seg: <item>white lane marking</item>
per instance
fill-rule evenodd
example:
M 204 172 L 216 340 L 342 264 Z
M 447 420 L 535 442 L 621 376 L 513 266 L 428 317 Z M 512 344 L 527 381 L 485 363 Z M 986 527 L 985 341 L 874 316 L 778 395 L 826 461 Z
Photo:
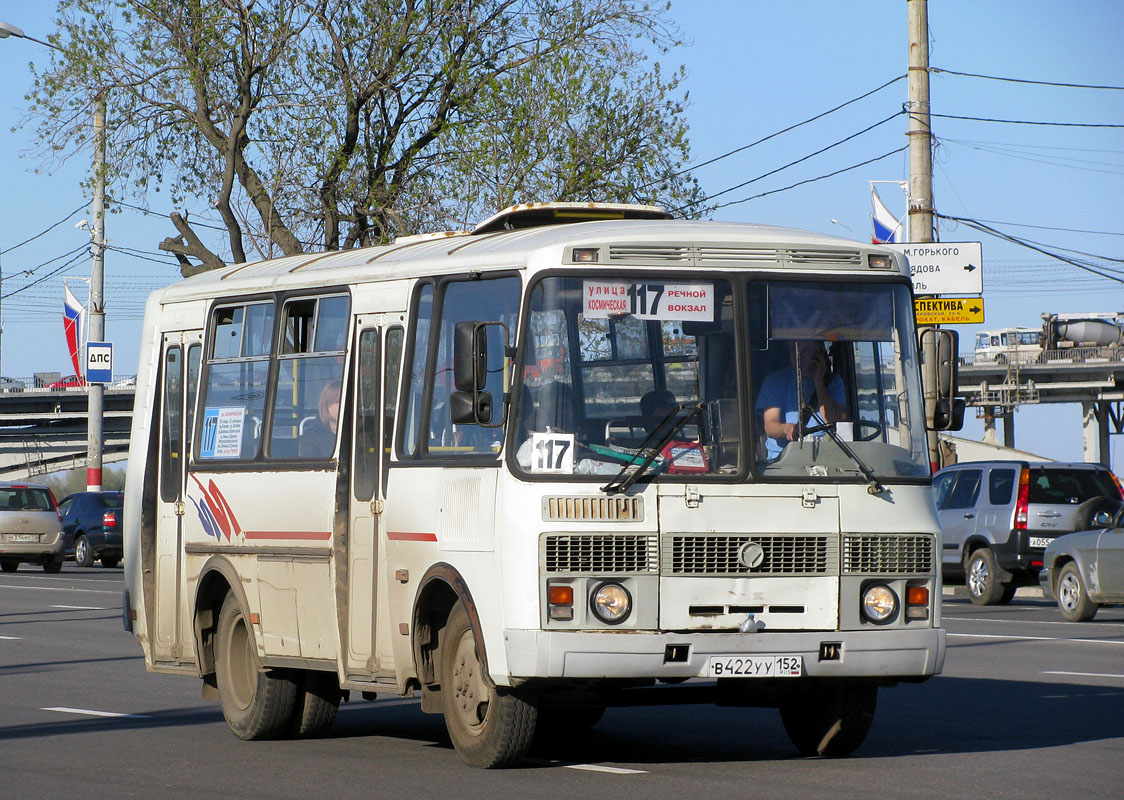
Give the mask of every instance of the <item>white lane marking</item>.
M 1043 671 L 1042 674 L 1088 677 L 1096 677 L 1105 678 L 1124 679 L 1124 674 L 1100 673 L 1073 672 L 1071 671 Z
M 641 770 L 608 766 L 593 764 L 567 764 L 558 760 L 526 758 L 526 763 L 539 764 L 555 767 L 561 767 L 578 770 L 599 772 L 611 774 L 647 774 L 647 770 Z
M 1030 620 L 1010 619 L 988 618 L 963 618 L 944 616 L 941 619 L 952 621 L 977 622 L 1009 623 L 1029 625 L 1085 625 L 1085 623 L 1051 620 L 1040 621 Z M 1097 622 L 1098 625 L 1122 625 L 1124 623 L 1112 621 Z
M 1072 642 L 1098 644 L 1103 644 L 1124 646 L 1124 641 L 1087 639 L 1078 638 L 1033 636 L 975 634 L 955 633 L 948 633 L 947 637 L 1012 640 Z
M 590 764 L 568 764 L 563 767 L 571 769 L 616 774 L 646 774 L 647 771 Z
M 53 604 L 48 607 L 55 608 L 73 610 L 109 610 L 105 607 L 96 607 L 72 605 Z
M 23 637 L 8 636 L 4 635 L 0 635 L 0 640 L 19 640 Z
M 148 715 L 133 714 L 103 711 L 65 707 L 46 707 L 39 710 L 99 717 L 118 718 L 148 718 Z
M 68 587 L 38 586 L 33 586 L 6 584 L 0 584 L 0 589 L 15 589 L 64 592 L 97 593 L 121 596 L 121 591 L 72 588 Z

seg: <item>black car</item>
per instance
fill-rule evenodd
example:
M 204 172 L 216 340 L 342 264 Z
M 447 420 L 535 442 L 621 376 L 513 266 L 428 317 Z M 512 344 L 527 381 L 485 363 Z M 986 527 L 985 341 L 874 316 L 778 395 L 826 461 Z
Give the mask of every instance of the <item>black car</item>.
M 72 494 L 60 501 L 59 508 L 63 516 L 63 531 L 66 553 L 73 556 L 78 566 L 87 568 L 98 558 L 105 568 L 115 567 L 121 560 L 123 553 L 121 519 L 124 493 L 117 491 L 102 492 L 84 492 Z

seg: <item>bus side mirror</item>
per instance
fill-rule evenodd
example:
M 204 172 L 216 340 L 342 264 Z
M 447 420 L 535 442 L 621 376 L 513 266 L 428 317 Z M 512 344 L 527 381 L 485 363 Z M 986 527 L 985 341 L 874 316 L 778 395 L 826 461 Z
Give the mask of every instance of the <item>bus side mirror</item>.
M 503 322 L 485 322 L 469 320 L 456 323 L 454 328 L 453 355 L 454 384 L 457 391 L 453 392 L 450 399 L 450 413 L 452 421 L 457 424 L 474 424 L 498 426 L 503 424 L 503 418 L 493 424 L 493 393 L 484 389 L 488 385 L 489 367 L 489 353 L 499 354 L 503 361 L 490 369 L 494 379 L 502 373 L 502 390 L 493 379 L 492 390 L 507 393 L 508 341 L 508 329 Z M 493 340 L 491 349 L 489 345 L 489 335 Z
M 456 323 L 454 335 L 454 381 L 457 391 L 473 393 L 483 389 L 486 381 L 488 350 L 485 323 L 470 320 Z
M 939 398 L 934 413 L 934 419 L 933 426 L 936 431 L 958 431 L 962 429 L 967 401 L 961 398 L 954 398 L 950 401 L 946 398 Z
M 926 365 L 923 374 L 927 383 L 926 394 L 931 397 L 935 394 L 936 404 L 933 411 L 932 428 L 938 431 L 961 430 L 966 402 L 956 397 L 958 389 L 958 332 L 948 329 L 924 328 L 919 331 L 919 343 L 923 357 L 931 352 L 936 356 L 933 365 Z
M 488 392 L 456 391 L 451 394 L 450 401 L 450 412 L 452 422 L 456 424 L 487 424 L 491 422 L 493 410 L 492 395 Z

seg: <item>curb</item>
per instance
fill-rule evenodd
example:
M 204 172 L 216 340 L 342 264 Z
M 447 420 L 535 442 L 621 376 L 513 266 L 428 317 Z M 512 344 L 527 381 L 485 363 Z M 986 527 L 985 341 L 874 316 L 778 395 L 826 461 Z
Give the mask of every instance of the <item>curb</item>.
M 1023 586 L 1016 590 L 1015 597 L 1020 598 L 1045 599 L 1041 587 L 1037 586 Z M 942 596 L 946 597 L 953 596 L 968 599 L 967 590 L 965 586 L 961 585 L 944 585 L 942 588 Z

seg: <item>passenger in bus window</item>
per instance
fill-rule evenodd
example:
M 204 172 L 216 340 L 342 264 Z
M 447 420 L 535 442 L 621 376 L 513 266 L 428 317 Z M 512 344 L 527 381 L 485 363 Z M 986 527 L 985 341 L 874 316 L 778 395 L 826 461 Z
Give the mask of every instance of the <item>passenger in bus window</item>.
M 816 411 L 823 421 L 829 424 L 846 420 L 845 391 L 841 377 L 831 374 L 828 356 L 822 340 L 789 341 L 789 365 L 768 375 L 762 383 L 755 408 L 762 417 L 764 430 L 767 437 L 766 446 L 768 460 L 777 459 L 787 443 L 797 440 L 801 421 L 805 427 L 820 424 L 815 421 L 809 422 L 809 414 L 801 418 L 800 394 L 797 390 L 797 366 L 802 379 L 802 392 L 804 404 Z
M 341 380 L 334 380 L 327 383 L 321 393 L 318 406 L 318 416 L 305 424 L 300 431 L 299 453 L 300 457 L 327 457 L 332 454 L 336 440 L 342 388 Z

